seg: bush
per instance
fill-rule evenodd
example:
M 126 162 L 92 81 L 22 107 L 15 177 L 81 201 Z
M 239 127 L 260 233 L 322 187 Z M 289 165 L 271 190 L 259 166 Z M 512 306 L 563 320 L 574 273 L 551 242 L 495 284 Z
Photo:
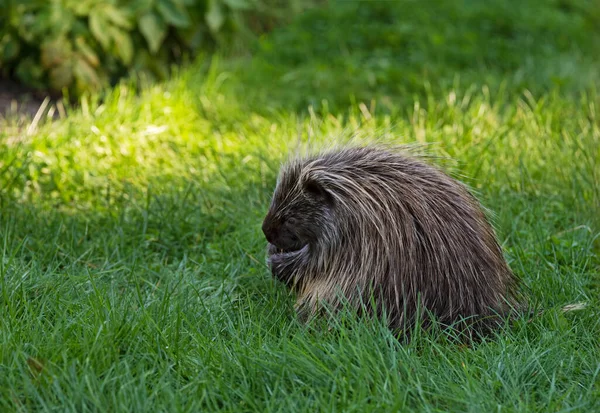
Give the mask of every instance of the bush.
M 66 89 L 75 94 L 97 90 L 131 71 L 144 72 L 155 78 L 165 78 L 171 63 L 200 50 L 206 50 L 221 42 L 229 42 L 244 26 L 241 19 L 241 12 L 258 8 L 259 4 L 252 0 L 26 0 L 0 0 L 0 76 L 15 78 L 30 86 L 58 91 Z

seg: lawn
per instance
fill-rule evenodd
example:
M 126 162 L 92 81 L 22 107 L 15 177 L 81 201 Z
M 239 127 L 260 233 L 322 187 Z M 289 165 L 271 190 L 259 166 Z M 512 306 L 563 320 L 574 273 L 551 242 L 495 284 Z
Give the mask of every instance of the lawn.
M 600 9 L 593 1 L 473 1 L 336 1 L 323 5 L 255 42 L 251 55 L 204 57 L 163 84 L 123 83 L 103 98 L 85 98 L 78 107 L 56 106 L 57 120 L 10 117 L 0 120 L 0 411 L 379 411 L 475 412 L 552 411 L 600 411 Z M 479 344 L 458 345 L 436 331 L 416 335 L 409 344 L 397 341 L 381 323 L 348 317 L 330 329 L 299 323 L 294 317 L 292 296 L 271 277 L 265 265 L 265 242 L 260 229 L 281 162 L 304 141 L 315 147 L 352 136 L 401 144 L 418 144 L 455 176 L 469 184 L 490 213 L 509 264 L 518 275 L 532 304 L 544 312 L 531 318 L 524 315 Z M 561 306 L 586 301 L 585 310 L 562 314 Z

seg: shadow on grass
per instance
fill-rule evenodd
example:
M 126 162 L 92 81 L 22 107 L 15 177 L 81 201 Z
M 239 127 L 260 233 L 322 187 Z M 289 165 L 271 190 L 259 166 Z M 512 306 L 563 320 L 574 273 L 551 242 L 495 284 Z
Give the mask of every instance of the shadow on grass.
M 515 5 L 502 0 L 482 2 L 472 1 L 440 1 L 416 2 L 409 0 L 387 1 L 334 1 L 324 7 L 311 10 L 289 26 L 278 29 L 260 41 L 251 64 L 244 60 L 235 68 L 240 80 L 237 95 L 246 98 L 253 110 L 288 109 L 304 111 L 309 105 L 318 110 L 345 110 L 351 103 L 377 101 L 377 107 L 386 112 L 403 111 L 405 105 L 412 106 L 416 95 L 421 100 L 432 92 L 439 97 L 454 88 L 466 88 L 472 85 L 488 85 L 493 91 L 501 84 L 507 84 L 509 90 L 519 94 L 526 88 L 536 95 L 552 88 L 568 92 L 583 90 L 598 79 L 597 58 L 600 47 L 600 14 L 592 3 L 572 1 L 543 2 L 528 0 Z

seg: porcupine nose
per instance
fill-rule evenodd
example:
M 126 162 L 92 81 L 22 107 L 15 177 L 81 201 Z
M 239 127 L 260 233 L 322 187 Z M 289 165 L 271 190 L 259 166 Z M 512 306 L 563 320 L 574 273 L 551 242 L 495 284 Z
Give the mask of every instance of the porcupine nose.
M 265 219 L 263 222 L 262 226 L 262 230 L 268 242 L 272 244 L 276 237 L 275 231 L 269 220 Z

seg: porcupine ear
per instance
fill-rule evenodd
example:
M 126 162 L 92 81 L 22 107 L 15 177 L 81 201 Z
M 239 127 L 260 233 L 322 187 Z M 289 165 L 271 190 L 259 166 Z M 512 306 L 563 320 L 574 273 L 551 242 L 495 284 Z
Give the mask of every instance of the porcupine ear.
M 333 205 L 333 197 L 321 184 L 314 180 L 311 179 L 304 182 L 304 190 L 308 195 L 317 199 L 325 201 L 328 205 Z

